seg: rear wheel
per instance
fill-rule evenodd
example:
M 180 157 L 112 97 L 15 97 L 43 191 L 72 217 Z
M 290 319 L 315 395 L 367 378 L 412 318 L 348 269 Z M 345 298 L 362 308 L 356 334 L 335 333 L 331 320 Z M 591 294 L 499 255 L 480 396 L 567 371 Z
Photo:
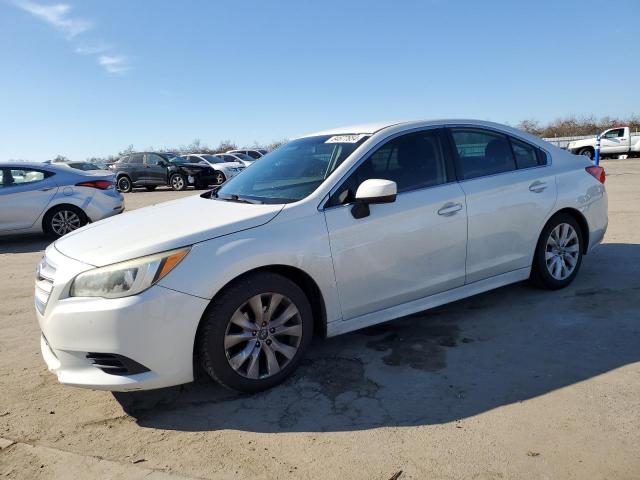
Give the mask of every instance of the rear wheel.
M 51 235 L 56 237 L 60 237 L 85 225 L 88 223 L 88 218 L 84 212 L 77 207 L 70 205 L 61 205 L 50 210 L 45 216 L 43 223 L 44 230 Z
M 313 319 L 310 304 L 305 294 L 294 282 L 280 275 L 265 272 L 253 275 L 230 286 L 213 302 L 205 313 L 199 331 L 197 348 L 203 369 L 214 379 L 226 387 L 235 390 L 249 393 L 263 390 L 279 384 L 297 368 L 311 340 L 313 329 Z
M 186 189 L 187 187 L 187 180 L 182 174 L 176 173 L 170 177 L 170 185 L 173 190 L 177 191 L 181 191 Z
M 132 184 L 130 179 L 126 176 L 122 176 L 117 179 L 116 186 L 119 191 L 125 193 L 131 192 L 132 188 Z
M 531 279 L 537 286 L 548 289 L 558 289 L 563 288 L 570 284 L 577 274 L 582 261 L 583 243 L 582 232 L 576 220 L 570 215 L 562 213 L 553 217 L 547 224 L 543 230 L 537 245 L 532 268 Z

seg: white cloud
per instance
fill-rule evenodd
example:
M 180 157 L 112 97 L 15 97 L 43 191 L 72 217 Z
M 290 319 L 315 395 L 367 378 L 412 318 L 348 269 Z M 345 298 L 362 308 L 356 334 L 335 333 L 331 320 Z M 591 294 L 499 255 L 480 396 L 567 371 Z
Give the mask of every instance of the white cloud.
M 72 39 L 78 35 L 91 29 L 93 25 L 90 21 L 80 18 L 70 16 L 71 6 L 67 4 L 58 3 L 60 4 L 45 5 L 26 0 L 16 0 L 16 5 L 39 19 L 44 21 L 63 33 L 67 39 Z
M 101 43 L 96 44 L 87 44 L 76 47 L 75 52 L 80 55 L 95 55 L 103 53 L 109 51 L 112 47 L 109 45 Z
M 129 70 L 126 57 L 122 56 L 101 55 L 98 59 L 98 63 L 108 72 L 114 74 L 118 74 L 123 73 Z

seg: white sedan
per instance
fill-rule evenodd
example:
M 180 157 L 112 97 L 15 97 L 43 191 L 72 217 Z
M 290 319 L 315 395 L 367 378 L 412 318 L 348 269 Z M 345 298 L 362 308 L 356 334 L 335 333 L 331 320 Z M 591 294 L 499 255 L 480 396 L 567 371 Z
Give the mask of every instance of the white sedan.
M 451 120 L 364 125 L 325 131 L 294 140 L 261 159 L 255 165 L 211 192 L 137 210 L 67 235 L 48 248 L 37 272 L 37 291 L 50 293 L 36 303 L 44 361 L 63 384 L 120 391 L 156 388 L 188 382 L 194 378 L 194 359 L 217 381 L 232 389 L 252 393 L 279 384 L 297 368 L 314 335 L 332 336 L 384 322 L 526 279 L 545 289 L 563 288 L 575 279 L 584 256 L 602 241 L 608 224 L 604 170 L 584 157 L 570 154 L 517 129 L 483 121 Z
M 208 154 L 187 154 L 182 156 L 190 162 L 207 164 L 212 167 L 216 172 L 215 179 L 216 186 L 223 183 L 227 180 L 235 176 L 245 168 L 245 164 L 239 161 L 229 161 L 225 160 L 218 155 Z

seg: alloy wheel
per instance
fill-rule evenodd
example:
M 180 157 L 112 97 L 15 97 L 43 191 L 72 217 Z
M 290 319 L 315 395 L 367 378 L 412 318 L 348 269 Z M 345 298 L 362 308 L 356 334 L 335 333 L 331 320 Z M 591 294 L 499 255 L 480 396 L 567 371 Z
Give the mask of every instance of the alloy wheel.
M 555 280 L 563 280 L 570 276 L 574 271 L 578 262 L 580 251 L 579 239 L 577 233 L 573 227 L 567 223 L 560 223 L 551 232 L 547 241 L 545 251 L 545 262 L 549 273 Z
M 171 180 L 172 186 L 175 190 L 182 190 L 184 187 L 184 179 L 179 175 L 174 175 Z
M 301 314 L 295 304 L 286 296 L 275 293 L 266 293 L 252 296 L 234 312 L 227 327 L 224 339 L 224 347 L 227 360 L 234 371 L 245 378 L 254 379 L 264 379 L 275 375 L 289 364 L 300 348 L 303 330 Z
M 218 185 L 222 184 L 225 180 L 225 178 L 222 172 L 216 172 L 215 177 L 215 181 L 217 185 Z
M 51 220 L 51 228 L 54 233 L 59 236 L 62 236 L 80 227 L 82 223 L 81 219 L 78 214 L 70 210 L 60 210 L 54 214 Z

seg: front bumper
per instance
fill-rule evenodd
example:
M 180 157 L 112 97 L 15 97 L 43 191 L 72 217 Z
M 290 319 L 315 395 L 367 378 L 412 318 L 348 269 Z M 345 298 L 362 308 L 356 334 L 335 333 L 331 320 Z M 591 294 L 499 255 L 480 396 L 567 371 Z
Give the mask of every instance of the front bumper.
M 50 371 L 56 374 L 61 383 L 81 387 L 117 391 L 126 391 L 159 388 L 193 381 L 193 349 L 197 327 L 201 316 L 208 304 L 208 300 L 178 292 L 156 285 L 139 295 L 117 299 L 91 298 L 71 298 L 67 296 L 70 281 L 81 271 L 87 270 L 88 266 L 64 256 L 51 247 L 47 251 L 47 260 L 56 266 L 52 292 L 42 314 L 35 309 L 42 333 L 41 348 L 43 357 Z M 94 358 L 105 354 L 113 358 L 128 358 L 146 368 L 134 370 L 133 374 L 120 371 L 116 374 L 107 369 L 101 368 Z

